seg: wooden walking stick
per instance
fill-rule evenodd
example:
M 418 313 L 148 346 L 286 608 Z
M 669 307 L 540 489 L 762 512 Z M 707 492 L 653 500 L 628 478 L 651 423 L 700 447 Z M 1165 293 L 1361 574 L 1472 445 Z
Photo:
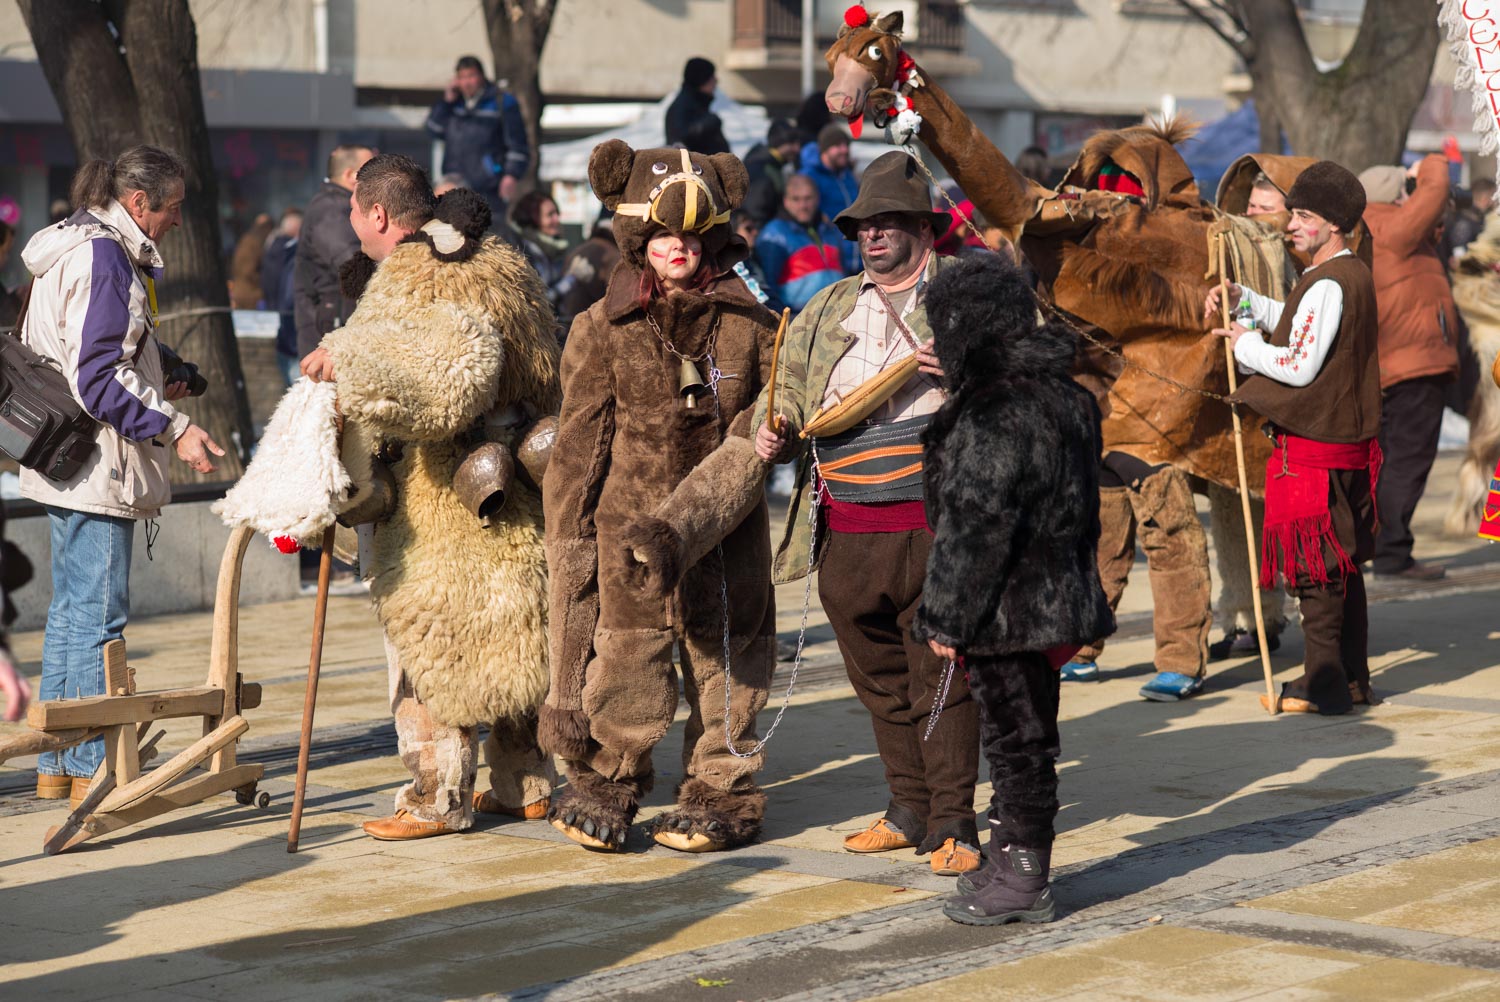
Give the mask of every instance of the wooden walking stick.
M 320 558 L 309 668 L 306 685 L 296 777 L 287 849 L 289 853 L 297 853 L 309 763 L 313 723 L 324 638 L 335 531 L 335 526 L 330 525 L 324 533 Z
M 779 430 L 775 416 L 775 404 L 777 377 L 780 365 L 780 353 L 784 336 L 787 329 L 791 312 L 790 307 L 785 307 L 783 311 L 777 333 L 774 342 L 772 364 L 769 386 L 768 402 L 766 416 L 766 426 L 774 432 Z
M 1239 491 L 1246 534 L 1251 582 L 1251 591 L 1259 651 L 1267 690 L 1270 715 L 1275 716 L 1279 711 L 1279 700 L 1275 690 L 1267 638 L 1265 632 L 1259 581 L 1260 577 L 1259 560 L 1249 495 L 1242 426 L 1237 405 L 1230 403 L 1236 454 Z M 1226 329 L 1231 326 L 1231 308 L 1229 302 L 1225 236 L 1221 233 L 1217 239 L 1217 252 L 1223 324 Z M 1226 337 L 1224 341 L 1228 365 L 1228 382 L 1231 395 L 1237 390 L 1237 374 L 1232 341 Z

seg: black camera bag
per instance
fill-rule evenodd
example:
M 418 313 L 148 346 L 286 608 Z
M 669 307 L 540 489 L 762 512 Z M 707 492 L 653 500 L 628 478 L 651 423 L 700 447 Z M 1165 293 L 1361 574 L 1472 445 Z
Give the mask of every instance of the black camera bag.
M 96 434 L 97 422 L 81 407 L 72 394 L 68 378 L 47 359 L 37 354 L 13 335 L 0 335 L 0 452 L 53 481 L 64 482 L 73 477 L 97 452 Z

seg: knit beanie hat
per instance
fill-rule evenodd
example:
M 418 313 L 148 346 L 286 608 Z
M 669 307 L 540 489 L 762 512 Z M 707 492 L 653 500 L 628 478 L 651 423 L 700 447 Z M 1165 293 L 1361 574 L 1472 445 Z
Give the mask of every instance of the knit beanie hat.
M 1365 192 L 1358 178 L 1345 168 L 1331 161 L 1321 160 L 1306 168 L 1296 179 L 1286 197 L 1286 205 L 1289 210 L 1300 209 L 1316 213 L 1335 225 L 1343 234 L 1352 234 L 1359 226 L 1366 204 Z
M 850 135 L 843 126 L 835 122 L 831 122 L 820 129 L 817 135 L 817 143 L 820 154 L 838 145 L 849 145 L 851 141 Z
M 1406 176 L 1405 172 L 1401 167 L 1381 165 L 1368 168 L 1359 175 L 1359 180 L 1364 189 L 1368 203 L 1395 203 L 1399 198 L 1404 188 Z
M 716 76 L 716 68 L 714 62 L 701 57 L 692 57 L 686 62 L 683 72 L 683 85 L 692 88 L 700 88 Z

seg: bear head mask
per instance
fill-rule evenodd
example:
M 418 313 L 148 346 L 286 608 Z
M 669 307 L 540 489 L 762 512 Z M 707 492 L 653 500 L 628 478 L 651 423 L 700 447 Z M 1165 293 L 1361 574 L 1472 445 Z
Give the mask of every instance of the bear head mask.
M 590 157 L 588 172 L 591 187 L 604 206 L 614 212 L 614 234 L 622 256 L 639 270 L 646 267 L 644 248 L 649 239 L 661 230 L 698 235 L 706 255 L 724 269 L 747 257 L 748 248 L 729 226 L 729 212 L 740 205 L 748 189 L 748 175 L 742 162 L 731 154 L 703 155 L 676 148 L 634 150 L 622 140 L 609 140 L 595 147 Z

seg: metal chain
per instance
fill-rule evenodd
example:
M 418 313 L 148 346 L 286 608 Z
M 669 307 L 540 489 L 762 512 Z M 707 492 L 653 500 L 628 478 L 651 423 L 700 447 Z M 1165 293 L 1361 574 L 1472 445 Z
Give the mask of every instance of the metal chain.
M 750 750 L 742 752 L 736 748 L 731 728 L 732 700 L 732 685 L 730 610 L 727 582 L 727 572 L 721 543 L 716 545 L 715 551 L 721 565 L 721 588 L 724 678 L 724 731 L 726 747 L 734 757 L 745 759 L 755 756 L 764 749 L 781 722 L 789 706 L 801 666 L 809 617 L 812 580 L 816 550 L 817 516 L 820 503 L 820 491 L 814 491 L 808 518 L 811 531 L 811 537 L 802 616 L 796 652 L 783 701 L 769 728 Z M 814 442 L 810 475 L 816 483 L 819 465 Z M 709 384 L 714 397 L 715 417 L 720 418 L 717 380 Z
M 1234 406 L 1234 402 L 1227 396 L 1185 383 L 1142 365 L 1126 357 L 1120 347 L 1106 342 L 1075 325 L 1067 315 L 1052 303 L 1038 296 L 1037 300 L 1040 307 L 1048 315 L 1123 364 L 1178 389 Z M 905 147 L 908 153 L 951 209 L 990 250 L 1000 254 L 999 249 L 988 241 L 969 215 L 956 203 L 938 181 L 915 150 Z
M 924 742 L 928 740 L 933 732 L 944 707 L 956 666 L 956 660 L 948 660 L 946 665 L 940 693 L 931 713 L 923 738 Z
M 664 347 L 672 354 L 681 360 L 695 363 L 709 359 L 712 368 L 712 359 L 716 345 L 716 341 L 721 313 L 716 309 L 707 344 L 703 352 L 696 356 L 688 356 L 678 350 L 672 342 L 668 340 L 657 322 L 647 309 L 645 314 L 648 325 Z M 715 396 L 716 405 L 717 409 L 717 396 Z

